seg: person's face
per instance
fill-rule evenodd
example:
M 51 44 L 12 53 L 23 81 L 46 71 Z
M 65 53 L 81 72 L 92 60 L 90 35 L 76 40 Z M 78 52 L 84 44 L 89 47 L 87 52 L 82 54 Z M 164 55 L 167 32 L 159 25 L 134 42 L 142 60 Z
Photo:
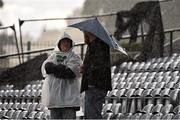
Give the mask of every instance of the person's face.
M 61 42 L 60 46 L 58 47 L 60 47 L 62 52 L 68 52 L 71 48 L 71 41 L 69 39 L 65 38 L 66 39 L 62 39 Z
M 91 43 L 93 39 L 92 40 L 93 36 L 91 33 L 87 32 L 83 32 L 84 34 L 84 42 L 87 44 Z

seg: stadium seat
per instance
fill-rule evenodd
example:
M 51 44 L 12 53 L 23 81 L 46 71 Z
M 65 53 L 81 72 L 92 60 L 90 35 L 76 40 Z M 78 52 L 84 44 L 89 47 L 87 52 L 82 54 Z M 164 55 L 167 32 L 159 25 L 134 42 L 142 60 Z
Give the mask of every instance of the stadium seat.
M 164 106 L 163 106 L 161 110 L 161 113 L 164 115 L 168 114 L 173 112 L 173 105 L 172 104 L 168 104 Z
M 162 118 L 163 114 L 162 113 L 158 113 L 154 115 L 151 117 L 151 120 L 160 120 Z
M 168 113 L 170 114 L 167 114 L 161 117 L 163 118 L 160 119 L 165 120 L 172 120 L 174 116 L 174 114 L 172 113 Z
M 163 89 L 164 88 L 166 83 L 164 82 L 158 82 L 155 88 L 155 89 L 160 88 L 158 89 Z
M 163 104 L 158 104 L 152 108 L 151 112 L 152 114 L 156 114 L 160 113 L 163 106 Z
M 180 89 L 180 81 L 174 85 L 174 89 Z
M 27 117 L 27 119 L 35 119 L 35 115 L 37 114 L 37 111 L 33 111 L 30 113 L 29 114 Z
M 42 116 L 44 112 L 40 111 L 41 112 L 37 112 L 37 113 L 34 117 L 34 119 L 43 119 Z
M 174 106 L 180 105 L 180 89 L 174 89 L 176 90 L 171 90 L 170 94 L 170 98 L 171 102 L 173 105 Z
M 104 115 L 109 112 L 113 113 L 112 112 L 112 108 L 111 110 L 113 104 L 111 103 L 107 103 L 109 104 L 105 104 L 103 107 L 102 111 L 102 115 Z
M 151 82 L 141 82 L 140 87 L 141 88 L 143 89 L 147 89 L 150 83 Z
M 19 114 L 18 119 L 27 119 L 28 111 L 25 110 L 23 111 Z
M 162 92 L 159 94 L 161 94 L 162 104 L 166 105 L 169 104 L 170 104 L 170 89 L 168 88 L 166 88 L 160 91 Z
M 5 116 L 8 111 L 9 110 L 3 110 L 1 111 L 0 112 L 0 119 L 4 118 L 2 117 Z
M 6 112 L 6 114 L 2 116 L 2 118 L 7 119 L 8 119 L 12 118 L 13 114 L 14 114 L 15 110 L 10 110 Z
M 143 106 L 144 106 L 148 104 L 152 104 L 153 103 L 151 93 L 152 89 L 145 89 L 143 92 L 141 97 L 142 99 Z
M 22 111 L 20 110 L 16 110 L 13 114 L 11 118 L 12 119 L 18 119 L 19 116 Z
M 11 108 L 15 110 L 19 110 L 18 106 L 21 104 L 18 102 L 17 102 L 13 104 Z
M 173 111 L 174 114 L 180 114 L 180 105 L 179 105 L 175 107 Z
M 173 120 L 179 120 L 180 118 L 180 114 L 178 114 L 174 116 Z
M 151 120 L 149 119 L 153 116 L 152 115 L 151 113 L 146 113 L 148 114 L 142 114 L 140 118 L 140 120 Z

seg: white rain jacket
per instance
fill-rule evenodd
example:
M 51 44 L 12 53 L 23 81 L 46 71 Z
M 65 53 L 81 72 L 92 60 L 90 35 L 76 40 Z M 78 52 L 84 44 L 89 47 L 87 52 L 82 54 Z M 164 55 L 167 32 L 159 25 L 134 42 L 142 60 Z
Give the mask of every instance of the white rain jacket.
M 61 52 L 58 47 L 58 45 L 59 41 L 63 39 L 64 38 L 68 38 L 72 40 L 70 36 L 68 34 L 64 33 L 64 34 L 62 37 L 57 43 L 53 53 L 46 59 L 42 65 L 42 69 L 41 67 L 43 77 L 45 77 L 45 79 L 42 90 L 42 104 L 43 104 L 49 108 L 55 108 L 74 107 L 80 107 L 80 66 L 82 63 L 82 61 L 80 57 L 72 51 L 72 48 L 69 52 L 65 53 Z M 57 65 L 58 64 L 60 63 L 65 65 L 69 68 L 75 73 L 76 77 L 75 79 L 61 79 L 57 78 L 52 74 L 46 74 L 45 67 L 44 69 L 46 62 L 51 62 Z M 58 62 L 57 59 L 58 56 L 64 57 L 64 56 L 68 57 L 62 62 Z

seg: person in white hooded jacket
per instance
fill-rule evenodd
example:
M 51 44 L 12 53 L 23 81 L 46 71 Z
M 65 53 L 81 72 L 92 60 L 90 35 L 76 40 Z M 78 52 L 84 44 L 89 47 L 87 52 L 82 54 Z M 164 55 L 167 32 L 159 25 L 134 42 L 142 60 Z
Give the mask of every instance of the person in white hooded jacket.
M 82 61 L 80 57 L 72 51 L 74 43 L 71 37 L 66 33 L 64 33 L 64 35 L 58 41 L 56 46 L 52 54 L 46 59 L 42 65 L 42 74 L 45 79 L 42 90 L 42 104 L 43 104 L 49 108 L 51 117 L 53 119 L 75 119 L 76 117 L 76 111 L 80 109 L 80 67 L 82 63 Z

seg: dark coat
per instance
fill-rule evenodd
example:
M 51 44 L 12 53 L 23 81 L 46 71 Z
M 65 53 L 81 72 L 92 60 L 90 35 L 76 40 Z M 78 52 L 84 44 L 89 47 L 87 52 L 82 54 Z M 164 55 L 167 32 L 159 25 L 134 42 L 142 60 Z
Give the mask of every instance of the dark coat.
M 84 67 L 84 71 L 82 77 L 81 92 L 86 91 L 84 90 L 88 89 L 88 85 L 92 85 L 98 88 L 105 90 L 110 90 L 112 89 L 111 84 L 111 75 L 110 58 L 110 49 L 108 45 L 101 40 L 97 39 L 96 38 L 93 42 L 88 45 L 84 61 L 83 63 Z

